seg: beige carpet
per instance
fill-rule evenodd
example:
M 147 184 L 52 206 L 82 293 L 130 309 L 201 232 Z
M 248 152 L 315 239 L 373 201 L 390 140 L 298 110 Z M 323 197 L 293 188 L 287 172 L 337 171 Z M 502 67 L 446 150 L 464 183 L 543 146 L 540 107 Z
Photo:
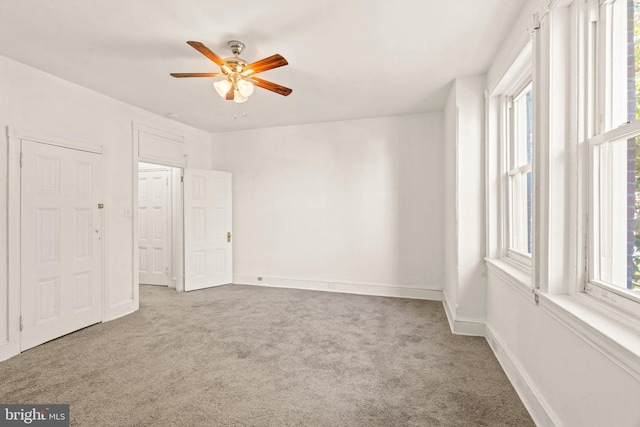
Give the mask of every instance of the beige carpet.
M 231 285 L 212 289 L 179 294 L 167 288 L 141 286 L 141 311 L 108 323 L 96 325 L 35 348 L 0 364 L 0 403 L 70 403 L 72 425 L 95 426 L 516 426 L 534 425 L 484 339 L 450 334 L 441 302 Z

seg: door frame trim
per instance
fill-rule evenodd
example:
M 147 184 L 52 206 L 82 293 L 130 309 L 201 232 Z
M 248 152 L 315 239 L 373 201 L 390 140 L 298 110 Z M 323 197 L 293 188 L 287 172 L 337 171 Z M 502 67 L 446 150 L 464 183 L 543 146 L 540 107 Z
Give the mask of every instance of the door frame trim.
M 10 138 L 25 140 L 66 148 L 89 152 L 99 154 L 103 154 L 103 146 L 98 144 L 81 141 L 77 141 L 58 137 L 50 136 L 10 126 L 7 126 L 7 136 Z
M 133 283 L 135 299 L 139 307 L 139 251 L 137 250 L 139 238 L 138 219 L 138 188 L 139 162 L 145 162 L 175 168 L 171 171 L 179 170 L 179 177 L 172 172 L 172 184 L 180 184 L 173 187 L 170 195 L 172 202 L 172 228 L 180 234 L 173 233 L 172 240 L 172 251 L 176 256 L 177 265 L 175 289 L 179 292 L 184 291 L 184 258 L 183 195 L 183 186 L 180 178 L 183 174 L 188 162 L 188 156 L 184 150 L 184 137 L 147 126 L 136 122 L 132 122 L 132 246 L 133 250 L 132 259 Z M 140 133 L 151 135 L 170 146 L 179 148 L 180 155 L 175 155 L 176 151 L 172 151 L 162 156 L 162 146 L 158 146 L 159 153 L 152 155 L 140 154 Z M 173 194 L 177 190 L 180 194 Z
M 100 154 L 102 190 L 104 190 L 104 171 L 103 146 L 97 144 L 46 135 L 7 125 L 6 131 L 8 147 L 7 168 L 8 179 L 7 202 L 7 223 L 8 227 L 7 244 L 7 293 L 8 297 L 7 318 L 7 341 L 0 344 L 0 361 L 21 353 L 21 342 L 20 320 L 21 312 L 21 167 L 22 140 L 93 153 Z M 107 249 L 106 216 L 103 212 L 101 216 L 102 237 L 101 244 L 101 290 L 100 319 L 104 322 L 107 278 L 106 263 Z

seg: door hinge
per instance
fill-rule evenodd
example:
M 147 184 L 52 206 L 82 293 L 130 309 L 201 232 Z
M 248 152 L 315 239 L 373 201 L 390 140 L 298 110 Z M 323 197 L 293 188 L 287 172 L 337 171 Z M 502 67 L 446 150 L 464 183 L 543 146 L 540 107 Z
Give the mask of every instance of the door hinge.
M 184 180 L 184 175 L 181 175 L 181 180 L 180 180 L 183 184 Z
M 20 167 L 23 167 L 23 154 L 21 151 L 20 156 Z
M 19 323 L 19 327 L 20 331 L 23 331 L 23 318 L 24 317 L 20 316 Z

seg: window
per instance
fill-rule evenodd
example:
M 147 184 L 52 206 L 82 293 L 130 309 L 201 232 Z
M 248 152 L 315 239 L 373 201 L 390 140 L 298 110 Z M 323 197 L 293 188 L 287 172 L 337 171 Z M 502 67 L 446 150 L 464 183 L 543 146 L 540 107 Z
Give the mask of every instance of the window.
M 532 83 L 530 82 L 512 98 L 510 112 L 510 134 L 508 152 L 508 169 L 507 173 L 508 187 L 508 249 L 510 257 L 529 258 L 532 251 L 532 147 L 533 143 L 532 136 L 532 102 L 533 98 Z
M 487 182 L 494 190 L 488 190 L 487 209 L 488 227 L 494 226 L 499 231 L 494 242 L 488 248 L 489 257 L 505 261 L 518 269 L 517 274 L 523 274 L 521 282 L 531 287 L 531 256 L 533 249 L 533 156 L 534 148 L 533 127 L 533 108 L 534 94 L 532 78 L 533 52 L 533 43 L 529 41 L 493 88 L 488 91 L 488 107 L 489 131 L 486 156 L 488 173 Z
M 640 0 L 613 0 L 599 3 L 591 38 L 596 51 L 594 64 L 595 92 L 592 101 L 594 105 L 589 144 L 589 196 L 590 201 L 589 252 L 589 276 L 585 291 L 590 294 L 634 311 L 638 311 L 640 299 L 640 119 L 640 33 Z

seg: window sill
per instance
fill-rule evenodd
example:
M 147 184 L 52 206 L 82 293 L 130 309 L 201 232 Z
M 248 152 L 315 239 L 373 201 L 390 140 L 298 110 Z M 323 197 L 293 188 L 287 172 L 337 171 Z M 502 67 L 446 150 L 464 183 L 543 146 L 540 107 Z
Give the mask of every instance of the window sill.
M 539 293 L 540 307 L 557 320 L 561 322 L 612 361 L 639 380 L 640 380 L 640 334 L 631 326 L 621 323 L 605 313 L 599 303 L 589 296 L 582 293 L 574 295 L 552 295 Z
M 531 284 L 532 283 L 531 270 L 527 271 L 525 267 L 506 258 L 495 259 L 485 258 L 486 264 L 489 270 L 503 279 L 503 280 L 532 301 L 534 300 L 534 290 Z

